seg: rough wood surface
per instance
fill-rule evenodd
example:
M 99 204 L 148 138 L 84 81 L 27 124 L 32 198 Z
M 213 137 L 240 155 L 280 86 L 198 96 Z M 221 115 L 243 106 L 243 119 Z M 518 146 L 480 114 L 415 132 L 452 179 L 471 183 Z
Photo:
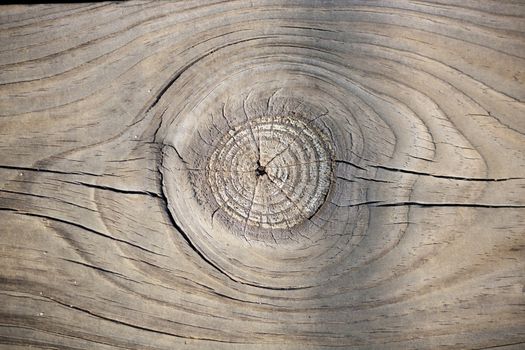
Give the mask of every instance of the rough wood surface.
M 0 6 L 0 349 L 329 349 L 520 349 L 525 347 L 525 2 L 517 0 L 481 0 L 375 1 L 202 1 Z

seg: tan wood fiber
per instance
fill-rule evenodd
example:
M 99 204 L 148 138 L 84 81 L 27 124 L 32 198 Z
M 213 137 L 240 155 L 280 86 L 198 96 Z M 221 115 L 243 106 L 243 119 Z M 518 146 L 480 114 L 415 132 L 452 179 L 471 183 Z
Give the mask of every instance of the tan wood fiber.
M 518 0 L 353 1 L 191 1 L 18 5 L 0 6 L 0 349 L 525 349 L 525 2 Z

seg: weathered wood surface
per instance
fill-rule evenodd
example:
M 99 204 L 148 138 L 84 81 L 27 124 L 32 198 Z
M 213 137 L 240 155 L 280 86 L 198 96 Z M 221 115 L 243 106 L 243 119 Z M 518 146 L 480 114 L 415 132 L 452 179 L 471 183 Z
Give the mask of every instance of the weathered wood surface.
M 525 347 L 525 87 L 525 3 L 521 1 L 317 1 L 147 2 L 20 6 L 0 7 L 0 349 L 179 349 L 330 349 L 519 349 Z

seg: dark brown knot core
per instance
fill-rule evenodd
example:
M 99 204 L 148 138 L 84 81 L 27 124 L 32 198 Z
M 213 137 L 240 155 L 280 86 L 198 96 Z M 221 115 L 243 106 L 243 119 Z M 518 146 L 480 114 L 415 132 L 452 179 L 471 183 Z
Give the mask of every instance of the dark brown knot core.
M 266 171 L 266 167 L 261 165 L 259 161 L 257 163 L 258 168 L 254 171 L 256 172 L 256 176 L 263 176 L 267 174 Z

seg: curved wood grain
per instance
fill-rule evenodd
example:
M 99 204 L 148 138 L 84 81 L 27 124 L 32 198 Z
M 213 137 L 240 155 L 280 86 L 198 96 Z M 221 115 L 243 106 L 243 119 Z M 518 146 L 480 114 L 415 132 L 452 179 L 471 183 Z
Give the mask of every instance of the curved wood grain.
M 524 275 L 525 219 L 525 77 L 524 4 L 520 1 L 374 1 L 141 2 L 23 6 L 3 6 L 0 15 L 0 348 L 81 349 L 329 349 L 519 349 L 525 345 Z

